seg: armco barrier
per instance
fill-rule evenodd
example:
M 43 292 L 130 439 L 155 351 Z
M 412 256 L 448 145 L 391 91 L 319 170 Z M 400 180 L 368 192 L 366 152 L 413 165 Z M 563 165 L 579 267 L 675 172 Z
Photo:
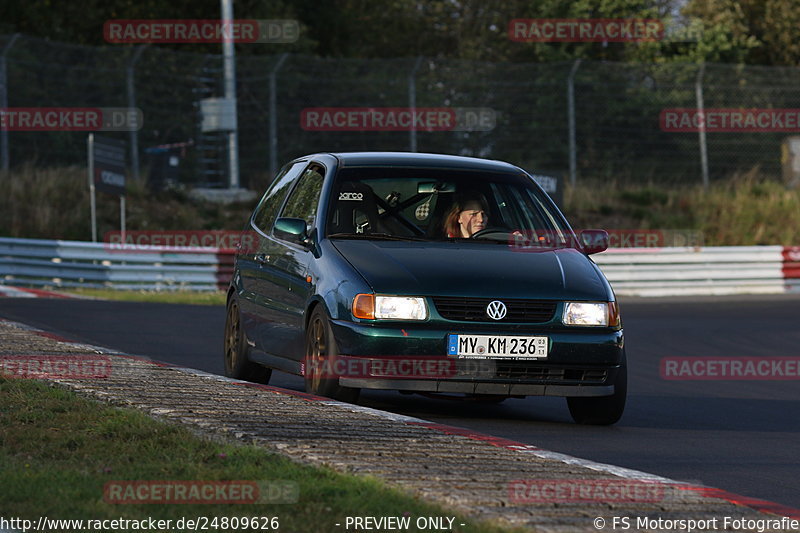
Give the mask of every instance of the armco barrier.
M 71 287 L 75 286 L 159 290 L 181 289 L 202 290 L 217 290 L 226 288 L 232 273 L 234 251 L 211 248 L 137 247 L 134 252 L 126 252 L 106 243 L 4 238 L 0 237 L 0 284 L 25 286 Z M 592 256 L 608 278 L 618 295 L 654 296 L 800 292 L 800 247 L 766 246 L 737 247 L 615 248 Z
M 800 291 L 800 247 L 766 246 L 730 247 L 621 248 L 609 250 L 592 256 L 611 283 L 617 294 L 644 296 L 745 294 L 750 293 L 779 293 Z
M 94 243 L 70 241 L 5 238 L 0 237 L 0 284 L 25 286 L 76 287 L 158 290 L 187 289 L 201 291 L 214 291 L 226 288 L 232 275 L 234 251 L 215 248 L 185 248 L 154 246 L 138 246 L 132 251 L 125 251 L 106 243 Z

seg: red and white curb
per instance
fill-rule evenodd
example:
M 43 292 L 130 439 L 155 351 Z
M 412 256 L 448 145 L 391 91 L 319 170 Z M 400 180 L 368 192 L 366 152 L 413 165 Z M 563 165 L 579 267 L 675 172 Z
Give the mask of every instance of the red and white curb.
M 38 289 L 17 287 L 8 285 L 0 285 L 0 297 L 17 298 L 46 298 L 69 299 L 75 298 L 73 296 L 46 290 Z
M 328 398 L 293 390 L 239 380 L 151 359 L 145 356 L 137 356 L 98 346 L 76 342 L 64 337 L 25 324 L 0 318 L 0 322 L 5 322 L 38 335 L 64 343 L 85 350 L 148 362 L 160 367 L 166 367 L 190 374 L 227 383 L 259 389 L 321 403 L 332 407 L 369 415 L 409 425 L 420 426 L 449 435 L 457 435 L 515 452 L 530 454 L 543 459 L 548 459 L 605 473 L 627 480 L 655 483 L 683 490 L 692 491 L 705 498 L 722 500 L 760 512 L 800 520 L 800 510 L 787 506 L 769 501 L 740 495 L 720 489 L 692 484 L 624 467 L 596 462 L 540 448 L 536 446 L 478 432 L 465 428 L 436 423 L 413 417 L 341 402 Z

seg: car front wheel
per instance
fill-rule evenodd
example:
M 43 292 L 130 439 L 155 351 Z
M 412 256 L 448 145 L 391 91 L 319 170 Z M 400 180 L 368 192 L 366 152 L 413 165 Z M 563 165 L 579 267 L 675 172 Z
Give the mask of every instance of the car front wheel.
M 308 324 L 306 336 L 306 350 L 304 360 L 304 375 L 306 392 L 323 396 L 350 403 L 356 403 L 361 389 L 339 386 L 339 377 L 336 368 L 337 345 L 328 319 L 321 306 L 317 306 L 312 313 Z
M 625 408 L 627 393 L 627 366 L 626 359 L 623 354 L 623 359 L 614 381 L 614 395 L 602 397 L 568 397 L 567 402 L 570 413 L 574 421 L 579 424 L 596 425 L 610 425 L 616 423 L 621 417 Z

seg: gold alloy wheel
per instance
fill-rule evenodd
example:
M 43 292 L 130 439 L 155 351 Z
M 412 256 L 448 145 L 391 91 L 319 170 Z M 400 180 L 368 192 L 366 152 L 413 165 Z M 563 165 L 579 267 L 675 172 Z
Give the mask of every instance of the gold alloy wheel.
M 326 336 L 325 325 L 322 319 L 318 316 L 314 317 L 310 326 L 306 352 L 305 371 L 305 378 L 311 392 L 319 392 L 322 379 L 323 367 L 326 358 L 328 345 Z
M 225 334 L 225 365 L 227 374 L 232 375 L 238 363 L 241 356 L 239 352 L 240 344 L 240 323 L 238 310 L 238 306 L 234 301 L 228 307 Z

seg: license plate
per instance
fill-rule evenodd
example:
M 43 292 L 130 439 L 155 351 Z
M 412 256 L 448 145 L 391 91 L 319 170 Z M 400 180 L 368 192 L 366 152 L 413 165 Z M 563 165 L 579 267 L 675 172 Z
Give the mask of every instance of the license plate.
M 464 358 L 513 358 L 517 359 L 538 358 L 546 358 L 548 351 L 548 338 L 533 336 L 499 336 L 465 335 L 450 334 L 448 338 L 448 356 Z

